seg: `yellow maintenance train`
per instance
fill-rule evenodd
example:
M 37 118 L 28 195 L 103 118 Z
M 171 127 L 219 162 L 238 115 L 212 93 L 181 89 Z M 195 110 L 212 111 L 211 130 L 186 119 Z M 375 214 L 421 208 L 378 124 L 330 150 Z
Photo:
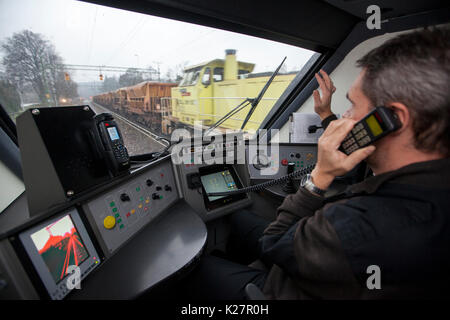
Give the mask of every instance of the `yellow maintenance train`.
M 173 129 L 184 127 L 192 128 L 196 123 L 207 127 L 212 125 L 247 98 L 255 98 L 267 82 L 272 74 L 271 72 L 259 73 L 252 73 L 255 65 L 251 63 L 236 61 L 236 50 L 226 50 L 225 59 L 217 59 L 192 66 L 186 68 L 184 76 L 178 87 L 176 84 L 155 82 L 148 81 L 131 87 L 121 88 L 114 92 L 104 93 L 93 97 L 94 102 L 122 113 L 146 125 L 157 133 L 167 135 L 171 133 Z M 276 76 L 243 130 L 250 132 L 256 131 L 276 101 L 296 75 L 297 71 L 284 74 L 280 74 Z M 245 108 L 220 125 L 219 129 L 240 129 L 242 124 L 249 109 Z

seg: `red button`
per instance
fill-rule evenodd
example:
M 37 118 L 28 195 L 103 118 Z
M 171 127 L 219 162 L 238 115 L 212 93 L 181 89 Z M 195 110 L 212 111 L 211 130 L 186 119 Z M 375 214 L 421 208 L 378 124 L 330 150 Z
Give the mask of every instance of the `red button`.
M 129 211 L 126 215 L 127 219 L 130 215 Z
M 288 160 L 287 159 L 283 159 L 282 158 L 281 163 L 283 166 L 287 166 L 288 164 Z

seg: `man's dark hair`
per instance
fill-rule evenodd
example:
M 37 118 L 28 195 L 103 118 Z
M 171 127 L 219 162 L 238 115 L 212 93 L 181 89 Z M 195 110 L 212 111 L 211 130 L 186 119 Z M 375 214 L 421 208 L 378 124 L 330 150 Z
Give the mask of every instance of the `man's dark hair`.
M 450 28 L 433 28 L 400 35 L 387 41 L 382 45 L 372 50 L 363 57 L 357 61 L 357 66 L 362 67 L 365 71 L 362 83 L 362 90 L 375 106 L 386 105 L 390 102 L 399 102 L 404 104 L 411 112 L 416 148 L 425 151 L 438 151 L 446 157 L 450 157 Z

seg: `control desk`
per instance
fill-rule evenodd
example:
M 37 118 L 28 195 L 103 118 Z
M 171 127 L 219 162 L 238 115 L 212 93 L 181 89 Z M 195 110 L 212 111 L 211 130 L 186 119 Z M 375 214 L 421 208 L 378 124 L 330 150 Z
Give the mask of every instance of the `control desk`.
M 128 299 L 137 297 L 165 279 L 181 272 L 199 258 L 205 247 L 207 233 L 205 224 L 183 199 L 169 155 L 126 176 L 99 187 L 97 191 L 38 216 L 29 216 L 25 193 L 0 215 L 0 278 L 6 285 L 0 292 L 1 299 Z M 81 280 L 81 290 L 76 290 L 76 276 Z
M 207 222 L 253 204 L 253 194 L 244 192 L 231 195 L 209 196 L 211 192 L 235 191 L 259 182 L 282 177 L 288 173 L 288 168 L 299 170 L 314 163 L 316 159 L 316 149 L 314 145 L 280 144 L 270 153 L 258 152 L 256 161 L 251 147 L 242 139 L 189 148 L 190 161 L 178 163 L 169 155 L 136 170 L 127 175 L 117 177 L 90 192 L 59 206 L 53 207 L 37 215 L 29 215 L 25 193 L 0 215 L 0 280 L 7 284 L 0 292 L 0 298 L 30 299 L 129 299 L 138 297 L 173 275 L 185 272 L 186 268 L 196 262 L 207 247 Z M 205 161 L 205 155 L 222 159 L 218 162 Z M 276 189 L 283 197 L 282 190 Z M 76 290 L 79 283 L 81 290 Z

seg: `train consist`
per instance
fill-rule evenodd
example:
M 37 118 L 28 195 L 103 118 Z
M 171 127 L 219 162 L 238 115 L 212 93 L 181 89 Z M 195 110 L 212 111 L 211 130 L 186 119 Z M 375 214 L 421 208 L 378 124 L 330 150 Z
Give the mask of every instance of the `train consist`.
M 210 127 L 245 99 L 256 97 L 269 79 L 272 73 L 252 73 L 255 65 L 251 63 L 236 61 L 236 50 L 226 50 L 226 59 L 217 59 L 186 68 L 182 81 L 178 84 L 147 81 L 131 87 L 121 88 L 113 92 L 104 93 L 93 97 L 94 102 L 126 116 L 137 122 L 144 124 L 157 134 L 168 135 L 176 128 L 193 128 L 194 124 L 201 122 L 203 126 Z M 291 72 L 276 76 L 244 129 L 249 132 L 256 131 L 274 104 L 298 72 Z M 244 108 L 243 110 L 235 114 L 222 124 L 219 129 L 240 129 L 249 108 Z

